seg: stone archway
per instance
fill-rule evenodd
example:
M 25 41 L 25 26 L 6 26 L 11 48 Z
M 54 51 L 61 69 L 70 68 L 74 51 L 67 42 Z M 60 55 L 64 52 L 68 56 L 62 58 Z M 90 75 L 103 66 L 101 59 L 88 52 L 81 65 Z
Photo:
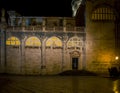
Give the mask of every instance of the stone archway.
M 20 73 L 21 69 L 20 70 L 21 64 L 21 58 L 20 60 L 21 56 L 20 47 L 21 43 L 19 38 L 15 36 L 10 36 L 10 37 L 6 39 L 6 58 L 5 56 L 6 60 L 6 72 L 9 73 Z
M 46 42 L 46 46 L 45 44 L 46 48 L 45 49 L 46 56 L 45 54 L 46 59 L 45 60 L 47 69 L 46 67 L 46 71 L 48 71 L 45 73 L 52 74 L 56 74 L 60 72 L 61 70 L 61 68 L 62 64 L 61 66 L 62 60 L 62 43 L 61 39 L 57 38 L 59 37 L 53 36 L 49 38 L 48 38 Z
M 35 36 L 31 36 L 27 38 L 25 42 L 25 52 L 24 50 L 25 56 L 24 55 L 25 59 L 24 57 L 25 61 L 23 64 L 24 66 L 24 73 L 27 74 L 32 74 L 30 75 L 35 74 L 40 74 L 41 72 L 41 68 L 40 70 L 41 64 L 41 42 L 39 38 Z

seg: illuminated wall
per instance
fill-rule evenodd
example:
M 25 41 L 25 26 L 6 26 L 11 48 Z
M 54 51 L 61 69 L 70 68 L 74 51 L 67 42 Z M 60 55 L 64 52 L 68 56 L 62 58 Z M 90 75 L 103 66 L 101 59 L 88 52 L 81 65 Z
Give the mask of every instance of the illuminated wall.
M 57 37 L 53 36 L 53 37 L 48 38 L 46 42 L 46 46 L 45 44 L 46 48 L 45 54 L 46 56 L 46 65 L 47 73 L 55 73 L 53 74 L 60 72 L 62 67 L 62 41 Z
M 21 44 L 20 41 L 17 37 L 13 36 L 12 36 L 8 38 L 7 37 L 6 44 L 6 71 L 10 73 L 20 73 L 21 61 L 21 57 L 20 44 Z
M 40 74 L 41 62 L 41 41 L 39 40 L 40 39 L 35 36 L 30 36 L 32 37 L 28 37 L 25 41 L 25 57 L 24 55 L 25 59 L 23 65 L 24 69 L 24 73 L 27 74 Z
M 68 70 L 70 70 L 68 69 L 72 70 L 72 58 L 78 58 L 79 60 L 78 69 L 82 69 L 83 65 L 83 57 L 82 59 L 83 53 L 82 55 L 83 49 L 82 51 L 83 45 L 83 37 L 73 36 L 74 37 L 70 37 L 66 42 L 66 44 L 65 48 L 66 46 L 65 50 L 64 54 L 65 52 L 64 57 L 65 55 L 64 62 L 65 60 L 64 65 L 67 67 L 64 69 Z M 75 54 L 76 52 L 77 54 L 78 55 Z
M 79 48 L 77 49 L 82 49 L 83 43 L 83 42 L 82 38 L 80 38 L 76 36 L 77 37 L 73 37 L 68 40 L 67 45 L 68 48 L 77 48 L 75 49 Z
M 20 40 L 16 37 L 13 36 L 13 37 L 8 38 L 6 42 L 6 45 L 9 46 L 19 46 L 20 44 Z
M 73 17 L 21 17 L 23 16 L 19 17 L 16 16 L 14 11 L 10 12 L 9 13 L 10 17 L 10 21 L 9 25 L 15 27 L 6 28 L 6 33 L 4 32 L 1 38 L 2 44 L 6 39 L 6 48 L 4 44 L 1 49 L 1 57 L 3 57 L 1 61 L 3 67 L 6 72 L 10 73 L 31 74 L 31 75 L 36 74 L 57 74 L 63 71 L 70 70 L 72 70 L 73 59 L 76 58 L 78 59 L 78 70 L 80 70 L 84 69 L 90 71 L 101 73 L 103 73 L 108 72 L 108 68 L 109 68 L 115 64 L 115 34 L 116 26 L 115 24 L 117 16 L 117 12 L 114 8 L 114 0 L 110 0 L 108 3 L 108 0 L 86 0 L 86 2 L 83 1 L 85 0 L 72 0 Z M 79 27 L 77 26 L 85 28 L 85 32 L 84 33 L 84 29 L 80 29 L 80 31 L 75 31 L 76 27 Z M 16 28 L 15 26 L 21 26 L 21 28 L 19 27 Z M 42 28 L 43 25 L 43 30 Z M 5 37 L 3 36 L 6 35 Z
M 54 36 L 54 37 L 49 38 L 46 42 L 46 47 L 52 47 L 57 48 L 58 47 L 62 47 L 62 41 L 58 38 Z
M 9 38 L 9 34 L 8 34 L 6 42 L 6 71 L 9 73 L 15 73 L 32 75 L 39 74 L 57 74 L 63 71 L 68 70 L 72 70 L 72 57 L 78 57 L 79 59 L 79 64 L 78 69 L 82 69 L 82 61 L 83 41 L 83 37 L 76 36 L 74 35 L 71 37 L 67 36 L 68 39 L 65 39 L 63 43 L 63 37 L 58 35 L 59 36 L 53 36 L 47 37 L 43 39 L 40 38 L 35 35 L 27 35 L 21 39 L 19 36 L 10 36 Z M 22 36 L 22 33 L 21 34 Z
M 86 59 L 88 71 L 89 70 L 96 72 L 102 72 L 100 73 L 108 72 L 108 68 L 110 68 L 114 62 L 115 60 L 115 26 L 114 22 L 116 18 L 116 14 L 115 10 L 111 7 L 109 7 L 113 5 L 108 5 L 106 1 L 105 3 L 107 4 L 101 4 L 97 3 L 97 0 L 94 5 L 92 2 L 88 1 L 87 0 L 86 7 L 86 33 Z
M 115 11 L 110 7 L 106 6 L 103 6 L 99 7 L 93 10 L 92 12 L 91 19 L 95 21 L 99 20 L 100 22 L 100 20 L 103 21 L 112 21 L 116 20 L 116 16 Z

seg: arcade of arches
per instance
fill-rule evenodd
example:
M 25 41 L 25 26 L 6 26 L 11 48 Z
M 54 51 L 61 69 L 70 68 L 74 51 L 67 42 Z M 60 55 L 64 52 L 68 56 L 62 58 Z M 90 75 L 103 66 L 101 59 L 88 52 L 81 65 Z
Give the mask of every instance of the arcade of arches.
M 7 71 L 10 73 L 16 73 L 33 74 L 39 74 L 43 73 L 48 74 L 56 74 L 68 69 L 82 69 L 82 62 L 83 58 L 79 55 L 82 54 L 83 42 L 83 38 L 79 38 L 78 36 L 74 36 L 63 42 L 59 37 L 54 36 L 47 38 L 43 39 L 45 40 L 40 40 L 42 39 L 35 36 L 31 36 L 25 39 L 23 39 L 24 41 L 23 43 L 19 38 L 15 36 L 10 36 L 12 37 L 7 38 L 6 43 L 6 50 L 7 48 L 6 55 L 7 59 L 6 60 Z M 8 59 L 10 60 L 7 60 Z
M 43 17 L 17 16 L 15 11 L 8 11 L 8 20 L 9 18 L 8 24 L 6 24 L 4 15 L 5 11 L 3 9 L 2 13 L 0 25 L 0 73 L 4 73 L 29 74 L 57 74 L 64 71 L 71 70 L 78 70 L 85 69 L 85 70 L 97 73 L 104 73 L 109 75 L 108 68 L 115 67 L 120 68 L 120 60 L 115 60 L 115 56 L 120 57 L 120 1 L 118 0 L 104 0 L 72 0 L 73 17 Z

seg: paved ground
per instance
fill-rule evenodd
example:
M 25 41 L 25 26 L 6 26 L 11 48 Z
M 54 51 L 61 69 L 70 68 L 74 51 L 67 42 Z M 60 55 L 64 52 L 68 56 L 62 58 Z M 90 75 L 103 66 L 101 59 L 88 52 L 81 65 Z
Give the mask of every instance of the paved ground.
M 106 78 L 95 76 L 14 76 L 0 75 L 0 93 L 120 93 L 120 79 L 114 79 Z

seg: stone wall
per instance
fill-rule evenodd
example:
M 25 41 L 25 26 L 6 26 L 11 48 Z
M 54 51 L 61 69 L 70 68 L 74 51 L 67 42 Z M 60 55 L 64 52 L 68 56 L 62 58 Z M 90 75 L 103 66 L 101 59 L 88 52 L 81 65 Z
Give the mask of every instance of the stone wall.
M 62 49 L 56 49 L 50 48 L 52 49 L 46 49 L 45 54 L 46 52 L 46 57 L 45 55 L 46 59 L 45 61 L 46 65 L 46 73 L 49 74 L 56 74 L 61 72 L 62 68 L 62 58 L 63 60 L 62 55 Z
M 41 72 L 41 49 L 40 48 L 36 48 L 32 47 L 34 48 L 25 48 L 25 52 L 24 50 L 25 56 L 23 57 L 25 57 L 23 65 L 23 70 L 24 68 L 23 72 L 26 74 L 40 74 Z
M 19 74 L 21 71 L 21 52 L 19 47 L 7 46 L 6 49 L 6 66 L 5 66 L 7 74 L 8 73 L 14 73 Z
M 115 30 L 115 26 L 114 21 L 92 21 L 91 18 L 92 9 L 93 10 L 95 5 L 92 2 L 88 1 L 86 6 L 86 12 L 87 10 L 86 15 L 86 55 L 87 69 L 91 71 L 102 73 L 107 72 L 109 67 L 111 67 L 111 62 L 115 61 L 115 32 L 114 32 Z
M 77 57 L 79 62 L 78 63 L 78 70 L 80 70 L 82 69 L 83 61 L 83 57 L 82 59 L 83 53 L 82 46 L 78 49 L 74 47 L 72 48 L 68 48 L 67 44 L 68 42 L 66 41 L 65 40 L 64 47 L 62 46 L 56 47 L 58 46 L 46 46 L 47 42 L 46 40 L 43 40 L 41 44 L 43 45 L 41 45 L 36 47 L 31 45 L 32 46 L 25 46 L 27 40 L 23 37 L 21 41 L 19 46 L 16 46 L 12 43 L 16 43 L 13 41 L 10 42 L 14 45 L 6 45 L 6 58 L 5 56 L 6 62 L 5 69 L 6 73 L 22 74 L 33 75 L 45 74 L 49 75 L 53 74 L 57 74 L 63 71 L 70 70 L 72 70 L 72 58 L 75 57 L 75 58 Z M 11 36 L 8 37 L 13 37 L 12 33 L 10 31 L 9 34 L 11 33 Z M 70 37 L 71 38 L 73 37 L 66 36 L 69 37 L 68 40 L 69 41 Z M 80 39 L 82 37 L 76 37 Z M 26 36 L 24 37 L 27 37 L 27 33 Z M 19 37 L 20 38 L 16 40 L 18 40 L 21 38 Z M 59 41 L 63 42 L 62 40 Z M 52 41 L 48 42 L 51 43 Z M 18 38 L 17 35 L 16 38 Z M 74 33 L 73 36 L 74 38 Z M 82 40 L 81 42 L 83 42 Z M 22 33 L 21 34 L 22 36 Z M 58 45 L 58 42 L 57 43 Z

